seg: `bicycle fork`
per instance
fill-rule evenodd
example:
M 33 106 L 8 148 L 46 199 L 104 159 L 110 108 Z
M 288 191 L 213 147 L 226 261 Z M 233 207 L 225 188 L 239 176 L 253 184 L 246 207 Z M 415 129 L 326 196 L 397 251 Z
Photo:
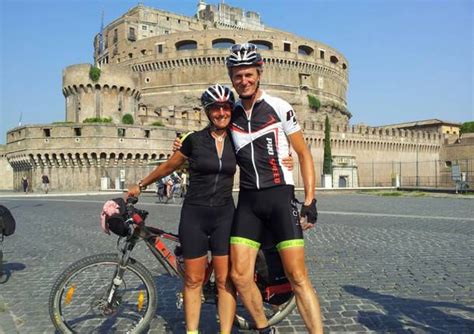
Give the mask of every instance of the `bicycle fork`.
M 115 295 L 117 290 L 123 283 L 123 276 L 127 267 L 130 258 L 130 254 L 133 247 L 132 245 L 128 245 L 119 262 L 116 270 L 110 287 L 107 294 L 107 305 L 110 307 L 114 307 L 118 300 L 117 300 Z

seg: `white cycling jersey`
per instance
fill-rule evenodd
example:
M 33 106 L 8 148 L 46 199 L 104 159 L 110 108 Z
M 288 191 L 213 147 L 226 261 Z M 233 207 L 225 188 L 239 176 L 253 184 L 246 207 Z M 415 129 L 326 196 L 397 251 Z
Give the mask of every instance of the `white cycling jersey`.
M 263 91 L 261 96 L 255 103 L 248 117 L 240 100 L 237 102 L 234 108 L 230 127 L 238 164 L 240 168 L 240 186 L 244 189 L 261 189 L 281 185 L 294 185 L 292 172 L 282 165 L 282 159 L 288 156 L 290 151 L 289 142 L 287 136 L 302 129 L 296 120 L 295 113 L 291 105 L 282 99 L 267 94 Z

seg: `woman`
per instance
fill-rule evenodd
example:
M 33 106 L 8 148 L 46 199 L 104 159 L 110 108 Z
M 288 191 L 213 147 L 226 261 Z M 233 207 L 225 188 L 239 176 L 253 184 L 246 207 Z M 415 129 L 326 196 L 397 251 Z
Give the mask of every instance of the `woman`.
M 236 160 L 233 147 L 227 131 L 234 102 L 234 95 L 228 87 L 217 84 L 208 88 L 200 98 L 210 123 L 207 127 L 182 138 L 182 147 L 167 161 L 158 167 L 136 185 L 129 188 L 129 195 L 138 196 L 141 191 L 156 180 L 172 173 L 188 160 L 190 177 L 188 190 L 182 207 L 179 228 L 179 233 L 185 265 L 184 306 L 187 333 L 198 333 L 201 304 L 201 292 L 205 274 L 208 249 L 212 254 L 212 261 L 215 272 L 218 295 L 218 310 L 221 333 L 231 333 L 236 304 L 234 288 L 228 275 L 229 269 L 229 241 L 234 209 L 232 194 L 233 179 L 236 168 Z

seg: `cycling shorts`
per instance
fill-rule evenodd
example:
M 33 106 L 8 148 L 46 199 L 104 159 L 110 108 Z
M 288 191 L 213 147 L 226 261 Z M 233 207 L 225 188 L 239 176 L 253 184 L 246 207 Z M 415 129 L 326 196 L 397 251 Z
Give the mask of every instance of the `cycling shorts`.
M 184 259 L 191 259 L 206 256 L 209 249 L 214 256 L 220 256 L 229 255 L 229 242 L 231 229 L 235 207 L 233 201 L 229 201 L 227 205 L 212 207 L 188 204 L 184 203 L 182 208 L 179 229 L 179 237 L 183 252 Z
M 231 235 L 231 244 L 243 244 L 258 249 L 262 246 L 264 248 L 270 247 L 275 244 L 279 251 L 289 247 L 304 246 L 303 232 L 300 223 L 300 217 L 294 197 L 294 187 L 290 185 L 284 185 L 275 187 L 257 190 L 240 190 L 238 202 Z

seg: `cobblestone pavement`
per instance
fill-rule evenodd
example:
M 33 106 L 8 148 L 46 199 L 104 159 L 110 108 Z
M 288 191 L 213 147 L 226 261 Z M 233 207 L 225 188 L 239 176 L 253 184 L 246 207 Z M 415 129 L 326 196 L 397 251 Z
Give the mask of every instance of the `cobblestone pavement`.
M 320 215 L 318 226 L 306 234 L 306 257 L 311 279 L 319 293 L 326 332 L 379 332 L 446 333 L 474 333 L 474 297 L 473 293 L 474 271 L 474 200 L 461 198 L 407 197 L 384 197 L 355 194 L 338 195 L 321 193 L 318 204 Z M 47 303 L 52 284 L 61 271 L 74 261 L 86 256 L 102 252 L 114 252 L 117 238 L 102 233 L 99 227 L 98 214 L 103 203 L 109 196 L 92 196 L 0 198 L 0 203 L 11 209 L 18 223 L 16 234 L 5 239 L 3 246 L 7 282 L 0 284 L 0 333 L 53 333 L 54 329 L 48 314 Z M 134 255 L 151 270 L 159 286 L 158 309 L 151 327 L 150 333 L 183 333 L 183 312 L 175 309 L 175 293 L 180 287 L 176 280 L 160 275 L 163 271 L 141 245 Z M 166 229 L 176 233 L 180 207 L 176 205 L 155 204 L 156 200 L 150 193 L 141 198 L 142 207 L 150 211 L 149 224 L 157 222 Z M 305 333 L 304 325 L 299 314 L 295 312 L 278 326 L 279 333 Z M 218 333 L 214 307 L 205 305 L 200 326 L 203 333 Z

